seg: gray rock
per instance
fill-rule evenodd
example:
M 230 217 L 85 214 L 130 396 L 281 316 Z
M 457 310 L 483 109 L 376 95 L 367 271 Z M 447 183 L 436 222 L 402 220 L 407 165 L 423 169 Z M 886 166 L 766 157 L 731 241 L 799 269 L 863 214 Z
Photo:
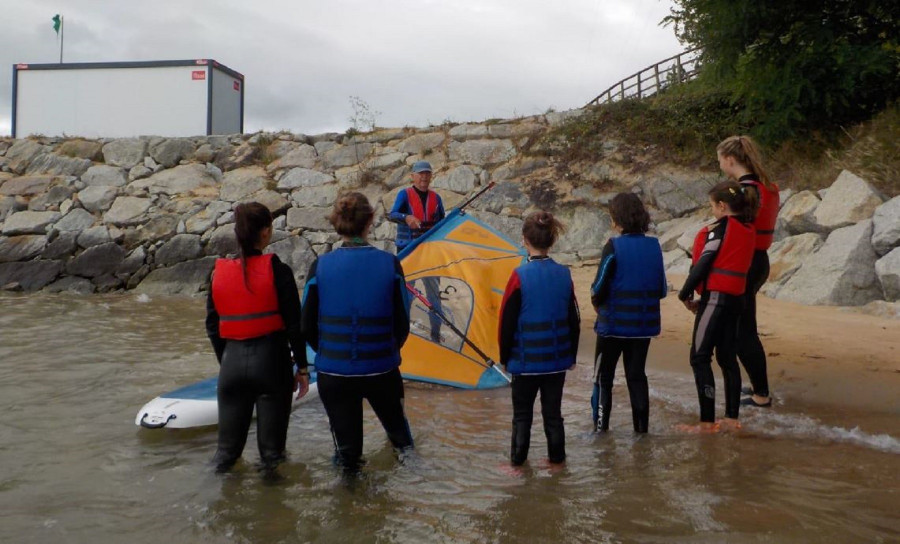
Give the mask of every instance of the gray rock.
M 94 277 L 113 273 L 121 264 L 125 256 L 125 250 L 113 241 L 88 248 L 67 263 L 66 269 L 67 273 L 85 277 Z
M 235 149 L 230 155 L 225 155 L 221 150 L 217 155 L 215 161 L 216 165 L 224 171 L 228 171 L 251 165 L 259 158 L 260 148 L 245 141 Z
M 102 151 L 104 157 L 104 161 L 107 165 L 118 166 L 129 169 L 141 163 L 146 155 L 148 145 L 146 139 L 134 138 L 128 138 L 126 139 L 118 139 L 111 141 L 103 146 Z
M 290 201 L 283 195 L 275 191 L 269 190 L 261 190 L 247 197 L 249 201 L 255 201 L 260 203 L 267 207 L 273 215 L 277 215 L 281 213 L 290 206 Z
M 557 127 L 567 122 L 567 121 L 575 119 L 586 113 L 589 110 L 583 109 L 573 109 L 571 110 L 556 112 L 551 112 L 543 115 L 547 122 L 551 127 Z
M 708 191 L 715 183 L 715 179 L 698 179 L 691 174 L 676 172 L 671 172 L 663 175 L 665 177 L 652 178 L 642 182 L 641 186 L 650 199 L 649 203 L 661 210 L 668 212 L 674 217 L 680 217 L 686 214 L 702 208 L 708 207 L 709 198 Z
M 92 164 L 91 160 L 67 157 L 51 153 L 43 153 L 33 158 L 26 170 L 26 174 L 33 175 L 41 174 L 52 175 L 81 176 Z
M 95 217 L 86 210 L 80 208 L 76 208 L 71 210 L 64 216 L 60 220 L 55 223 L 54 228 L 59 231 L 65 232 L 70 231 L 80 231 L 92 226 L 95 221 Z
M 149 154 L 156 162 L 168 168 L 178 164 L 181 159 L 191 156 L 194 152 L 194 144 L 188 139 L 176 138 L 170 139 L 160 139 L 152 141 L 149 146 Z
M 900 247 L 897 247 L 881 258 L 875 264 L 875 271 L 884 294 L 884 298 L 888 301 L 897 301 L 900 297 Z
M 521 178 L 549 164 L 546 159 L 538 157 L 521 157 L 499 167 L 490 175 L 490 179 L 496 182 L 514 179 Z
M 17 140 L 6 152 L 5 157 L 7 167 L 13 172 L 20 174 L 24 173 L 32 160 L 40 154 L 45 151 L 45 147 L 31 140 L 23 139 L 25 140 Z
M 795 235 L 810 232 L 821 232 L 824 230 L 816 223 L 816 210 L 821 202 L 817 195 L 814 192 L 806 190 L 798 193 L 789 198 L 782 206 L 778 216 L 778 226 L 786 229 L 788 233 Z
M 111 207 L 103 216 L 105 222 L 120 226 L 136 225 L 142 222 L 145 214 L 152 204 L 151 200 L 147 198 L 143 198 L 126 196 L 121 196 L 116 198 Z
M 37 291 L 56 279 L 63 267 L 59 261 L 41 260 L 32 260 L 34 261 L 0 263 L 0 287 L 15 283 L 19 285 L 24 291 Z
M 0 222 L 4 221 L 7 216 L 12 213 L 21 209 L 18 205 L 16 198 L 12 196 L 4 196 L 0 198 Z
M 326 174 L 310 169 L 297 167 L 292 169 L 286 173 L 279 179 L 277 187 L 282 190 L 289 189 L 294 189 L 302 187 L 314 187 L 334 183 L 335 179 L 332 175 Z
M 828 190 L 815 212 L 816 222 L 826 229 L 830 230 L 854 224 L 862 220 L 871 218 L 876 208 L 882 204 L 883 200 L 879 193 L 863 179 L 844 169 Z
M 298 168 L 296 167 L 312 169 L 315 166 L 318 156 L 316 148 L 310 145 L 302 144 L 271 163 L 266 167 L 267 171 L 272 172 L 283 169 Z
M 108 230 L 105 225 L 99 225 L 97 226 L 86 229 L 79 233 L 76 240 L 78 245 L 83 248 L 88 248 L 111 242 L 112 241 Z
M 404 185 L 409 181 L 411 170 L 411 166 L 405 165 L 392 170 L 382 181 L 385 186 L 391 189 Z
M 407 153 L 399 152 L 389 152 L 387 153 L 379 154 L 372 156 L 364 162 L 364 167 L 370 169 L 378 169 L 393 168 L 403 164 L 408 155 Z
M 473 139 L 480 139 L 489 137 L 488 127 L 481 124 L 461 124 L 451 128 L 448 135 L 454 140 L 463 141 Z
M 126 170 L 122 168 L 105 165 L 96 165 L 89 168 L 81 177 L 82 181 L 89 186 L 112 186 L 119 187 L 123 186 L 127 183 Z
M 44 193 L 54 180 L 52 176 L 23 176 L 21 177 L 15 177 L 4 182 L 0 186 L 0 194 L 12 196 L 29 196 Z
M 687 232 L 692 238 L 698 229 L 697 225 L 702 221 L 708 221 L 708 215 L 702 214 L 673 219 L 659 223 L 656 227 L 656 232 L 659 233 L 658 237 L 660 245 L 663 251 L 666 252 L 679 248 L 678 240 Z M 684 253 L 684 249 L 680 250 Z
M 682 235 L 676 241 L 677 246 L 687 253 L 689 255 L 692 253 L 694 241 L 699 231 L 704 227 L 711 224 L 713 221 L 707 216 L 699 214 L 691 217 L 695 218 L 693 223 L 685 228 Z
M 6 235 L 23 234 L 43 234 L 47 232 L 48 227 L 60 219 L 61 215 L 59 212 L 51 211 L 26 211 L 18 211 L 8 216 L 3 223 L 2 234 Z
M 688 275 L 691 264 L 691 259 L 684 251 L 678 248 L 672 250 L 663 252 L 663 260 L 666 274 Z
M 560 253 L 573 253 L 599 257 L 599 252 L 611 235 L 611 222 L 609 214 L 605 210 L 592 206 L 579 206 L 572 211 L 570 216 L 568 212 L 560 217 L 567 230 L 561 235 L 553 250 Z M 517 240 L 521 238 L 521 233 L 512 239 Z
M 290 208 L 287 213 L 287 227 L 290 229 L 301 228 L 307 230 L 318 230 L 327 231 L 333 229 L 327 218 L 331 211 L 329 208 Z
M 216 228 L 211 234 L 206 245 L 206 255 L 220 256 L 224 257 L 230 255 L 236 254 L 240 251 L 235 237 L 233 224 L 226 224 Z
M 74 188 L 62 185 L 58 185 L 52 187 L 46 192 L 31 199 L 28 204 L 28 209 L 35 211 L 46 211 L 52 207 L 57 207 L 63 202 L 74 194 Z
M 148 168 L 143 165 L 137 165 L 129 170 L 128 175 L 128 181 L 133 181 L 146 178 L 153 174 L 153 170 Z
M 446 139 L 446 135 L 441 132 L 434 132 L 430 133 L 421 133 L 413 135 L 401 142 L 398 146 L 398 151 L 414 155 L 419 155 L 424 152 L 433 150 L 441 147 Z
M 41 256 L 42 259 L 51 260 L 59 260 L 67 258 L 73 254 L 77 248 L 77 232 L 62 232 L 51 242 L 46 247 Z
M 207 144 L 201 144 L 196 150 L 193 156 L 193 159 L 198 162 L 204 163 L 208 163 L 214 160 L 216 152 L 211 145 Z
M 155 269 L 146 276 L 135 289 L 135 292 L 158 296 L 165 295 L 194 295 L 209 287 L 210 276 L 215 264 L 216 257 L 204 257 L 196 260 L 176 264 L 169 267 Z
M 900 196 L 897 196 L 881 205 L 875 211 L 873 217 L 873 230 L 872 243 L 875 250 L 878 255 L 885 255 L 894 248 L 900 246 Z
M 782 287 L 791 277 L 824 243 L 823 237 L 815 233 L 805 233 L 786 238 L 773 244 L 768 251 L 770 263 L 770 271 L 768 280 L 761 290 L 764 295 L 775 298 Z
M 343 167 L 352 166 L 360 163 L 367 159 L 374 149 L 374 145 L 370 143 L 360 143 L 336 147 L 325 152 L 323 156 L 323 162 L 326 168 L 332 170 Z
M 185 221 L 185 228 L 187 233 L 194 234 L 201 234 L 212 228 L 216 225 L 216 221 L 221 214 L 221 212 L 205 208 Z
M 535 135 L 544 131 L 546 127 L 534 122 L 522 122 L 520 123 L 504 123 L 489 125 L 488 130 L 490 137 L 504 139 L 516 139 Z
M 131 251 L 118 267 L 115 272 L 116 275 L 134 274 L 144 266 L 146 259 L 146 252 L 143 247 L 139 246 Z
M 155 264 L 159 266 L 167 266 L 176 263 L 195 259 L 201 256 L 203 252 L 199 235 L 191 234 L 177 234 L 165 243 L 156 251 L 155 258 Z
M 220 187 L 219 198 L 224 201 L 233 202 L 238 202 L 247 199 L 248 196 L 267 187 L 269 180 L 264 169 L 260 167 L 248 167 L 230 171 L 224 174 L 221 189 Z
M 280 260 L 289 266 L 293 271 L 295 280 L 301 288 L 306 277 L 309 267 L 316 257 L 309 242 L 301 236 L 293 235 L 269 245 L 265 252 L 276 254 Z
M 220 226 L 222 225 L 234 223 L 234 211 L 227 211 L 220 216 L 216 221 L 216 225 Z
M 516 154 L 515 146 L 508 140 L 471 140 L 462 142 L 453 141 L 450 145 L 450 160 L 481 166 L 495 165 L 511 160 Z
M 291 193 L 292 200 L 298 203 L 303 207 L 327 207 L 334 204 L 340 187 L 336 184 L 329 184 L 312 187 L 302 187 L 295 190 Z
M 489 191 L 484 194 L 472 204 L 472 208 L 496 214 L 505 208 L 510 207 L 525 209 L 530 202 L 528 196 L 521 191 L 521 187 L 518 183 L 510 182 L 501 182 L 496 185 Z M 449 209 L 445 204 L 445 209 Z
M 861 305 L 880 298 L 882 293 L 875 274 L 874 265 L 877 257 L 871 245 L 872 221 L 866 220 L 855 225 L 834 230 L 820 249 L 803 263 L 778 293 L 777 298 L 805 304 L 822 305 Z
M 467 165 L 460 165 L 444 173 L 438 174 L 431 185 L 435 188 L 445 188 L 465 195 L 475 187 L 478 176 L 476 171 L 471 167 Z
M 159 214 L 153 216 L 148 220 L 137 227 L 131 234 L 131 238 L 126 240 L 126 244 L 130 247 L 140 244 L 153 243 L 162 240 L 166 240 L 175 235 L 179 217 L 174 214 Z
M 204 165 L 196 164 L 187 164 L 164 170 L 145 179 L 133 181 L 129 186 L 136 190 L 147 189 L 151 194 L 184 195 L 192 193 L 197 194 L 203 188 L 209 188 L 210 191 L 215 192 L 216 181 L 209 173 Z
M 102 148 L 102 143 L 94 141 L 82 140 L 76 139 L 74 140 L 68 140 L 64 142 L 56 149 L 56 153 L 66 156 L 94 161 L 103 161 Z
M 20 236 L 0 237 L 0 263 L 7 262 L 23 261 L 31 259 L 39 255 L 46 247 L 48 243 L 48 237 L 41 235 L 18 235 Z
M 65 276 L 50 284 L 43 288 L 43 292 L 54 293 L 60 293 L 64 292 L 80 294 L 92 294 L 96 289 L 90 280 L 76 276 Z
M 113 202 L 118 197 L 118 191 L 114 186 L 91 186 L 87 187 L 78 193 L 78 199 L 87 211 L 94 212 L 103 212 L 109 209 Z

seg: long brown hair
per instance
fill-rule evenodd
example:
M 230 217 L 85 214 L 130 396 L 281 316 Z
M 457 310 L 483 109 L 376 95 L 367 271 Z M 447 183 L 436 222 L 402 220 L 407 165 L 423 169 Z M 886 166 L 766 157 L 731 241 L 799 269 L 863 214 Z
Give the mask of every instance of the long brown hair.
M 263 230 L 272 226 L 273 218 L 269 209 L 264 205 L 258 202 L 239 203 L 234 210 L 235 223 L 234 231 L 240 250 L 240 256 L 245 286 L 250 290 L 246 267 L 247 258 L 256 248 Z
M 536 211 L 527 216 L 524 222 L 522 231 L 524 239 L 536 249 L 543 250 L 549 249 L 557 240 L 560 234 L 566 231 L 564 225 L 549 212 L 545 211 Z
M 374 215 L 374 211 L 366 196 L 358 192 L 349 192 L 339 197 L 334 204 L 333 210 L 328 219 L 340 236 L 356 237 L 361 236 L 371 221 Z
M 731 157 L 757 177 L 767 190 L 775 190 L 775 186 L 771 181 L 768 173 L 763 164 L 761 150 L 751 137 L 743 135 L 735 135 L 727 138 L 718 144 L 717 153 L 725 157 Z M 754 217 L 760 205 L 759 196 L 756 191 L 751 191 L 746 195 L 752 212 Z

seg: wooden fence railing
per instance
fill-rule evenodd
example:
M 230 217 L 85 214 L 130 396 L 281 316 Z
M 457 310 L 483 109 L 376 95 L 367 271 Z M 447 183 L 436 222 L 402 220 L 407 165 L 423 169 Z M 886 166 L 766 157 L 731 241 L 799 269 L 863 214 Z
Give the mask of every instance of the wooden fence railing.
M 651 96 L 670 85 L 680 83 L 694 78 L 699 70 L 699 48 L 695 48 L 666 59 L 648 67 L 628 77 L 613 85 L 589 102 L 587 106 L 609 103 L 628 98 L 642 98 Z

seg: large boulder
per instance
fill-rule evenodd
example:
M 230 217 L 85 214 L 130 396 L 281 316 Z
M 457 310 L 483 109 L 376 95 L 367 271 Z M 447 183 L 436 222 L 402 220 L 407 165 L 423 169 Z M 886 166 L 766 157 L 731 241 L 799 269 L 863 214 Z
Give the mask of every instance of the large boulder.
M 529 205 L 530 201 L 528 196 L 524 194 L 519 183 L 511 182 L 500 182 L 480 197 L 472 204 L 471 208 L 493 213 L 498 213 L 507 207 L 523 209 Z M 391 208 L 393 204 L 393 198 L 387 205 L 387 209 Z M 450 209 L 445 202 L 445 209 Z
M 216 257 L 210 256 L 190 261 L 179 263 L 169 267 L 158 268 L 150 272 L 135 289 L 136 292 L 151 295 L 177 295 L 182 294 L 191 295 L 196 294 L 209 286 L 210 275 L 214 267 Z
M 374 149 L 374 144 L 368 143 L 358 143 L 345 146 L 338 146 L 331 149 L 324 153 L 323 160 L 325 167 L 330 170 L 355 165 L 364 161 Z
M 64 216 L 60 220 L 55 223 L 54 228 L 59 231 L 64 232 L 78 232 L 87 228 L 93 225 L 95 218 L 91 213 L 81 208 L 76 208 L 71 210 Z
M 610 236 L 611 222 L 609 214 L 603 209 L 591 206 L 589 207 L 579 207 L 572 211 L 571 216 L 564 214 L 561 218 L 566 227 L 566 231 L 562 234 L 552 250 L 556 252 L 575 254 L 581 259 L 599 258 L 603 247 Z M 511 238 L 518 241 L 521 237 L 521 231 L 518 236 Z
M 78 232 L 62 232 L 51 242 L 45 248 L 41 255 L 41 259 L 52 260 L 61 260 L 69 257 L 75 252 L 78 247 L 76 243 Z
M 131 187 L 137 190 L 147 189 L 152 194 L 166 194 L 170 196 L 214 192 L 217 182 L 204 165 L 196 164 L 187 164 L 164 170 L 144 179 L 137 180 L 131 183 Z
M 900 247 L 897 247 L 881 258 L 875 264 L 875 271 L 884 294 L 885 299 L 889 301 L 895 301 L 900 300 Z
M 76 239 L 78 246 L 86 249 L 92 247 L 108 243 L 112 241 L 109 231 L 105 225 L 100 225 L 83 230 L 79 233 Z
M 18 174 L 24 173 L 32 160 L 40 154 L 44 152 L 46 148 L 42 145 L 34 141 L 25 139 L 26 140 L 18 140 L 7 150 L 5 155 L 6 163 L 10 170 Z
M 51 260 L 32 260 L 34 261 L 0 263 L 0 289 L 16 283 L 24 291 L 36 291 L 51 283 L 59 275 L 63 268 L 62 262 Z
M 815 212 L 816 222 L 825 229 L 830 230 L 854 224 L 860 221 L 871 218 L 876 208 L 882 204 L 883 200 L 878 191 L 865 181 L 852 173 L 844 170 L 827 191 Z
M 118 196 L 118 191 L 115 187 L 96 185 L 87 187 L 78 193 L 78 199 L 86 210 L 90 212 L 103 212 L 109 209 Z
M 760 291 L 765 295 L 774 298 L 782 287 L 790 278 L 824 243 L 823 237 L 816 233 L 806 233 L 788 237 L 773 244 L 768 251 L 770 263 L 770 272 L 767 282 Z
M 877 257 L 871 245 L 872 221 L 867 220 L 854 225 L 834 230 L 819 250 L 805 261 L 798 271 L 791 277 L 778 293 L 777 298 L 805 304 L 820 305 L 838 305 L 857 306 L 881 298 L 882 292 L 875 274 L 874 265 Z
M 441 147 L 446 139 L 446 135 L 442 132 L 433 132 L 429 133 L 421 133 L 415 134 L 404 140 L 397 146 L 399 151 L 413 155 L 419 155 Z
M 120 226 L 136 225 L 142 222 L 145 214 L 152 204 L 151 199 L 126 196 L 119 196 L 115 200 L 109 210 L 104 214 L 103 218 L 105 222 Z
M 817 224 L 815 214 L 817 209 L 821 202 L 818 196 L 813 191 L 805 190 L 793 195 L 783 204 L 779 213 L 777 223 L 779 228 L 784 228 L 788 233 L 793 235 L 811 232 L 819 232 L 824 229 Z
M 177 234 L 166 242 L 156 250 L 155 257 L 155 264 L 159 266 L 166 266 L 177 263 L 195 259 L 201 256 L 203 252 L 201 245 L 200 236 L 195 234 Z
M 125 257 L 126 253 L 122 247 L 113 242 L 109 242 L 88 248 L 67 263 L 66 270 L 68 274 L 92 278 L 107 274 L 113 273 L 120 265 Z
M 338 184 L 332 184 L 310 187 L 301 187 L 294 190 L 291 194 L 291 199 L 295 202 L 299 203 L 302 207 L 327 207 L 332 205 L 335 201 L 340 188 Z
M 311 145 L 305 144 L 301 145 L 285 154 L 285 155 L 272 162 L 266 167 L 267 171 L 272 172 L 279 170 L 300 167 L 310 169 L 315 166 L 318 156 L 316 148 Z
M 708 191 L 716 182 L 716 178 L 702 178 L 698 179 L 695 175 L 688 173 L 673 171 L 654 175 L 654 176 L 641 182 L 642 189 L 649 198 L 648 204 L 652 204 L 660 210 L 667 212 L 674 217 L 680 217 L 695 210 L 708 207 L 709 198 Z
M 72 187 L 64 185 L 57 185 L 52 187 L 46 192 L 36 196 L 29 201 L 28 205 L 28 209 L 35 211 L 47 211 L 52 208 L 55 210 L 67 199 L 71 198 L 76 190 Z
M 99 142 L 78 139 L 64 141 L 56 150 L 58 154 L 70 157 L 85 159 L 98 162 L 103 160 L 102 150 L 103 144 Z
M 8 216 L 3 223 L 2 232 L 3 235 L 27 234 L 44 234 L 50 226 L 60 219 L 61 215 L 59 212 L 51 211 L 30 211 L 26 210 L 14 213 Z
M 28 260 L 41 254 L 47 246 L 48 241 L 47 236 L 41 235 L 18 235 L 20 236 L 0 237 L 0 263 L 8 262 L 23 261 Z
M 0 195 L 19 196 L 27 196 L 36 195 L 44 192 L 54 182 L 54 178 L 50 176 L 22 176 L 9 179 L 0 184 Z
M 448 189 L 455 192 L 465 194 L 472 190 L 476 185 L 479 178 L 475 170 L 470 165 L 460 165 L 448 171 L 436 175 L 432 184 L 435 189 L 440 188 Z
M 182 138 L 174 138 L 170 139 L 156 139 L 152 141 L 149 146 L 149 155 L 158 163 L 168 168 L 178 164 L 181 159 L 191 156 L 194 151 L 194 145 L 191 140 Z
M 900 196 L 897 196 L 881 205 L 875 211 L 873 217 L 873 230 L 872 243 L 875 250 L 878 255 L 885 255 L 894 248 L 900 246 Z
M 497 165 L 511 160 L 516 154 L 515 145 L 509 140 L 469 140 L 464 142 L 453 141 L 450 145 L 450 160 L 484 167 L 485 166 Z
M 292 235 L 284 239 L 270 244 L 266 250 L 266 253 L 273 253 L 278 255 L 279 259 L 291 268 L 299 288 L 302 288 L 310 265 L 317 257 L 310 244 L 305 238 L 296 235 Z
M 269 180 L 264 169 L 260 167 L 248 167 L 230 171 L 224 174 L 222 183 L 219 193 L 219 198 L 224 201 L 233 202 L 239 202 L 247 199 L 248 196 L 267 187 Z
M 301 167 L 291 169 L 278 180 L 277 189 L 292 189 L 304 187 L 314 187 L 334 183 L 335 179 L 334 176 L 310 169 Z
M 224 224 L 216 228 L 209 236 L 206 246 L 206 255 L 226 257 L 225 256 L 237 254 L 240 250 L 235 236 L 233 223 L 228 224 Z
M 246 200 L 251 201 L 255 201 L 267 207 L 273 215 L 279 215 L 290 206 L 290 202 L 287 197 L 276 191 L 264 189 L 252 194 L 247 197 Z
M 111 141 L 103 146 L 102 151 L 104 157 L 104 161 L 107 165 L 118 166 L 129 169 L 143 162 L 146 155 L 148 143 L 146 139 L 138 138 L 128 138 L 126 139 L 118 139 Z
M 305 230 L 319 230 L 324 231 L 331 230 L 332 226 L 327 218 L 331 211 L 329 208 L 319 208 L 313 207 L 311 208 L 289 208 L 287 214 L 287 228 L 292 229 L 301 228 Z
M 114 186 L 119 187 L 124 186 L 127 182 L 127 174 L 125 169 L 107 165 L 96 165 L 89 168 L 81 177 L 82 181 L 89 186 Z
M 470 124 L 466 123 L 452 127 L 449 132 L 449 136 L 454 140 L 463 141 L 473 139 L 480 139 L 489 137 L 488 126 L 481 124 Z
M 677 240 L 687 233 L 691 237 L 691 241 L 699 228 L 697 225 L 702 221 L 708 221 L 708 215 L 705 214 L 701 216 L 694 215 L 686 217 L 677 218 L 662 222 L 655 226 L 661 248 L 665 252 L 680 248 Z
M 52 153 L 44 153 L 34 157 L 25 172 L 30 175 L 41 174 L 51 175 L 80 176 L 89 169 L 92 163 L 90 160 L 63 156 Z

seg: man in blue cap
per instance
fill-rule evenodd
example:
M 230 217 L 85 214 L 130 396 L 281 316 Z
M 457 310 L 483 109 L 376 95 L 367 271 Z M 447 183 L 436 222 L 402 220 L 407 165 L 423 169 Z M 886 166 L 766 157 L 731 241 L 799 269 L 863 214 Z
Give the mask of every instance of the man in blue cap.
M 432 166 L 428 161 L 420 160 L 413 164 L 411 178 L 412 185 L 399 192 L 388 218 L 397 224 L 397 234 L 395 242 L 398 253 L 444 218 L 445 212 L 441 197 L 435 192 L 429 189 L 432 177 Z M 441 312 L 440 293 L 440 277 L 433 276 L 421 278 L 425 288 L 425 298 Z M 439 317 L 430 311 L 429 315 L 431 340 L 440 343 L 440 334 L 441 322 Z

